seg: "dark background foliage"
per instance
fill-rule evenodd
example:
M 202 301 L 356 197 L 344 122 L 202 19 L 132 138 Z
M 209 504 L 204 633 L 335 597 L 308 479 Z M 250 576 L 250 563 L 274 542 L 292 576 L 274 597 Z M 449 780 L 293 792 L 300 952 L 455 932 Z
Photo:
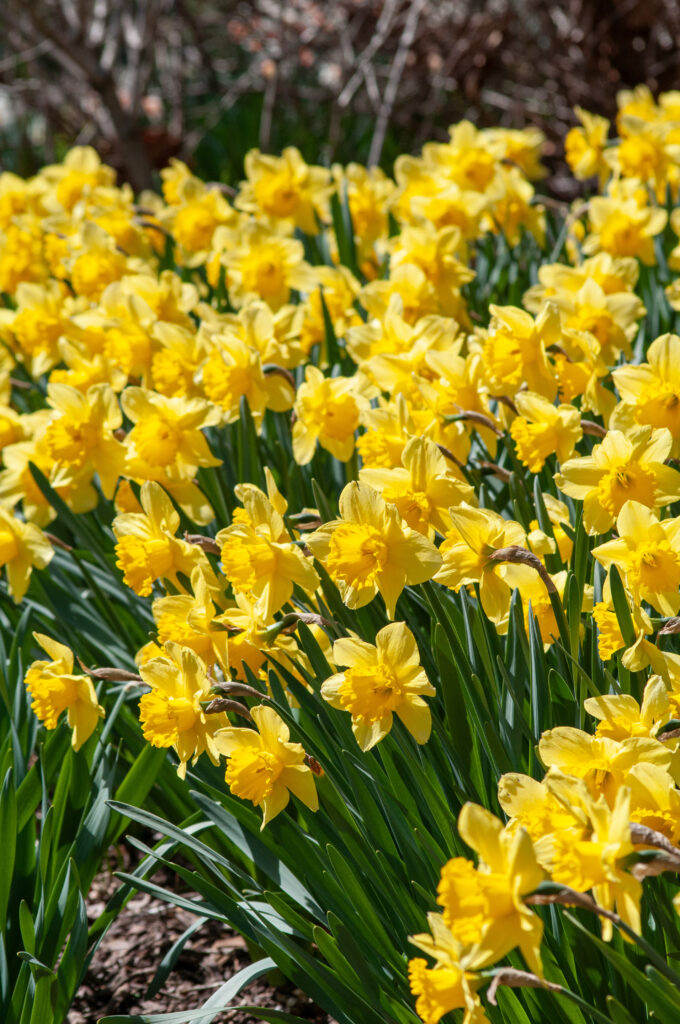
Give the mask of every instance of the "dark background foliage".
M 549 138 L 550 189 L 567 198 L 571 187 L 561 161 L 561 138 L 574 120 L 572 108 L 576 103 L 612 116 L 618 89 L 646 82 L 653 91 L 676 88 L 680 61 L 680 2 L 676 0 L 566 0 L 560 4 L 531 0 L 112 0 L 4 0 L 0 7 L 0 156 L 4 168 L 26 174 L 61 155 L 71 143 L 90 143 L 138 189 L 154 183 L 154 171 L 174 155 L 189 161 L 205 178 L 235 181 L 240 177 L 244 152 L 255 145 L 272 152 L 296 143 L 308 159 L 391 163 L 399 152 L 417 151 L 427 138 L 445 137 L 447 124 L 467 116 L 478 124 L 539 125 Z

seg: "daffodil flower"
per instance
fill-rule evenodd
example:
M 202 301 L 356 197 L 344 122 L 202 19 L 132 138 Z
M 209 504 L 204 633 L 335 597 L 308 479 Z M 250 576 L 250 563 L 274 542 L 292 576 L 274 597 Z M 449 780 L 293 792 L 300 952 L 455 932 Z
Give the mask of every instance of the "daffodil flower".
M 29 522 L 24 522 L 0 506 L 0 567 L 5 566 L 9 592 L 15 602 L 20 602 L 27 591 L 33 568 L 43 569 L 48 565 L 54 554 L 52 546 L 39 527 Z
M 647 425 L 633 428 L 625 434 L 617 430 L 610 430 L 589 456 L 570 459 L 561 465 L 560 473 L 556 475 L 556 483 L 565 494 L 584 501 L 584 523 L 588 534 L 604 534 L 611 527 L 626 501 L 634 501 L 649 508 L 657 509 L 680 499 L 680 472 L 665 464 L 673 446 L 673 437 L 667 428 L 653 429 Z
M 194 651 L 187 647 L 169 642 L 164 646 L 164 654 L 140 665 L 139 673 L 151 691 L 142 696 L 139 703 L 139 713 L 144 737 L 153 747 L 174 748 L 179 758 L 177 773 L 181 778 L 185 777 L 189 760 L 194 765 L 201 754 L 206 753 L 215 766 L 219 761 L 219 749 L 216 742 L 216 733 L 229 723 L 225 713 L 205 715 L 202 704 L 210 700 L 210 692 L 213 684 L 207 675 L 205 664 Z
M 441 565 L 441 555 L 428 539 L 403 524 L 396 505 L 387 504 L 377 492 L 366 484 L 350 483 L 342 491 L 339 501 L 341 518 L 327 523 L 306 539 L 312 552 L 323 564 L 340 591 L 344 601 L 351 609 L 367 605 L 379 591 L 384 598 L 389 618 L 393 619 L 398 598 L 405 585 L 414 585 L 432 578 Z
M 542 976 L 540 948 L 543 931 L 543 923 L 524 902 L 523 898 L 533 892 L 546 877 L 538 862 L 531 838 L 525 830 L 504 828 L 501 821 L 481 806 L 468 803 L 463 806 L 458 819 L 458 829 L 462 839 L 480 856 L 477 867 L 463 857 L 453 858 L 443 867 L 438 892 L 438 903 L 443 909 L 444 923 L 460 941 L 474 948 L 476 961 L 481 965 L 486 966 L 502 958 L 514 948 L 519 947 L 530 969 Z
M 675 615 L 680 609 L 680 518 L 659 520 L 652 510 L 636 501 L 626 501 L 617 518 L 618 537 L 594 548 L 592 554 L 607 570 L 613 564 L 624 574 L 626 585 L 636 601 L 647 601 L 663 615 Z
M 201 549 L 174 536 L 180 524 L 180 518 L 172 503 L 159 484 L 153 481 L 146 481 L 141 488 L 140 495 L 143 512 L 121 513 L 114 519 L 112 528 L 117 540 L 115 551 L 117 556 L 116 566 L 123 571 L 125 583 L 142 596 L 148 596 L 151 592 L 154 581 L 167 578 L 180 589 L 184 589 L 178 579 L 178 572 L 190 578 L 195 565 L 199 565 L 211 587 L 218 590 L 219 586 L 209 562 Z
M 481 964 L 477 951 L 466 946 L 455 937 L 447 926 L 442 915 L 428 912 L 427 919 L 430 932 L 410 936 L 411 943 L 436 961 L 434 966 L 429 968 L 427 960 L 419 956 L 409 961 L 408 974 L 411 992 L 416 996 L 416 1011 L 425 1024 L 436 1024 L 446 1014 L 455 1009 L 464 1009 L 463 1024 L 489 1024 L 477 991 L 484 980 L 474 972 Z
M 313 774 L 305 759 L 305 751 L 301 744 L 290 741 L 290 732 L 286 724 L 272 708 L 262 705 L 252 708 L 251 714 L 257 728 L 224 728 L 216 736 L 217 749 L 228 758 L 225 779 L 233 795 L 250 801 L 263 811 L 262 829 L 287 806 L 291 792 L 312 811 L 318 810 L 318 798 Z
M 293 427 L 293 451 L 296 462 L 303 465 L 311 461 L 318 443 L 340 461 L 347 461 L 354 451 L 355 433 L 359 425 L 361 412 L 368 407 L 372 391 L 362 384 L 357 377 L 338 377 L 326 378 L 318 368 L 310 365 L 306 367 L 305 380 L 298 389 L 294 407 L 295 421 Z
M 67 711 L 68 726 L 72 729 L 72 746 L 77 752 L 91 736 L 100 718 L 106 716 L 103 707 L 98 703 L 93 684 L 87 675 L 73 675 L 74 653 L 66 646 L 43 634 L 34 633 L 34 638 L 50 657 L 51 661 L 35 661 L 28 668 L 24 682 L 32 700 L 31 708 L 48 730 L 55 729 L 62 712 Z
M 412 528 L 432 539 L 435 529 L 444 534 L 450 525 L 449 508 L 464 501 L 471 505 L 476 501 L 472 487 L 458 476 L 435 443 L 427 438 L 413 437 L 406 443 L 401 456 L 402 466 L 387 469 L 379 468 L 367 468 L 360 471 L 359 479 L 378 490 L 386 501 L 395 504 L 405 522 Z
M 347 665 L 345 671 L 337 673 L 325 681 L 321 688 L 321 696 L 333 706 L 350 713 L 352 717 L 352 729 L 361 749 L 367 751 L 385 737 L 391 728 L 395 713 L 418 743 L 427 743 L 431 729 L 431 714 L 423 696 L 434 696 L 436 692 L 420 664 L 420 658 L 415 638 L 405 623 L 392 623 L 377 632 L 375 646 L 355 638 L 342 638 L 333 644 L 333 659 L 339 665 Z
M 245 508 L 245 520 L 234 522 L 217 534 L 216 540 L 221 549 L 222 569 L 236 592 L 251 596 L 256 603 L 258 613 L 267 620 L 291 599 L 295 583 L 308 593 L 314 593 L 319 583 L 319 578 L 311 562 L 290 538 L 282 517 L 265 495 L 254 486 L 240 490 Z

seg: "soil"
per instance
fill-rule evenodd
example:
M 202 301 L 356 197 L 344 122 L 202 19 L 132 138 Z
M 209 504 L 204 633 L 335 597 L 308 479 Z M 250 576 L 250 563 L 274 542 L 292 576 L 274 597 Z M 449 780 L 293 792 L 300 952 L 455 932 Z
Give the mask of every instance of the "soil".
M 146 993 L 164 955 L 170 947 L 196 919 L 193 914 L 140 892 L 131 899 L 110 928 L 98 948 L 69 1013 L 68 1024 L 95 1024 L 101 1017 L 111 1014 L 131 1014 L 188 1011 L 201 1006 L 227 979 L 252 962 L 244 939 L 224 925 L 212 920 L 205 922 L 186 943 L 173 970 L 158 993 L 151 998 Z M 335 1024 L 326 1014 L 294 986 L 272 984 L 272 979 L 265 975 L 249 984 L 235 1002 L 281 1010 L 317 1024 Z M 134 852 L 123 846 L 112 853 L 108 867 L 96 878 L 88 897 L 87 908 L 90 923 L 96 919 L 120 884 L 113 871 L 129 869 L 135 858 Z M 247 1013 L 228 1011 L 216 1015 L 214 1024 L 250 1024 L 258 1019 Z M 167 888 L 174 888 L 175 877 L 164 869 L 154 876 L 154 881 Z

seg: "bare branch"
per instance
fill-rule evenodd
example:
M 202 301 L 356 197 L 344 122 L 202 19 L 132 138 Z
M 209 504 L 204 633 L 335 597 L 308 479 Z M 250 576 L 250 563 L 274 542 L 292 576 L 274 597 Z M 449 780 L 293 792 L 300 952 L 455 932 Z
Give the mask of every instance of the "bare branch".
M 425 0 L 412 0 L 397 53 L 395 57 L 377 121 L 369 153 L 368 162 L 369 167 L 375 165 L 379 162 L 389 119 L 391 115 L 407 57 L 414 39 L 419 18 L 422 10 L 425 5 Z

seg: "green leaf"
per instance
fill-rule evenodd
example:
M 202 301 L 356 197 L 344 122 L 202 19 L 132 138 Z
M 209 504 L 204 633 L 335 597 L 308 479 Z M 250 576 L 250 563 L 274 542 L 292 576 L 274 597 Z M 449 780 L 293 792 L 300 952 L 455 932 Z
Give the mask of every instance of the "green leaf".
M 36 938 L 34 922 L 28 906 L 25 900 L 22 900 L 19 908 L 19 921 L 21 936 L 24 945 L 29 956 L 35 956 Z
M 346 189 L 341 199 L 335 190 L 331 197 L 330 204 L 333 227 L 337 243 L 340 262 L 351 270 L 354 275 L 358 277 L 359 271 L 357 265 L 354 231 Z
M 228 1009 L 237 1010 L 241 1007 L 229 1007 L 230 1002 L 250 983 L 276 967 L 275 961 L 267 957 L 240 970 L 226 982 L 197 1010 L 166 1013 L 133 1015 L 118 1015 L 101 1018 L 98 1024 L 189 1024 L 189 1022 L 199 1021 L 203 1024 L 210 1024 L 218 1014 Z
M 160 990 L 175 966 L 186 944 L 191 938 L 206 922 L 207 918 L 200 917 L 191 923 L 188 927 L 175 941 L 167 951 L 163 957 L 146 992 L 146 998 L 153 998 Z
M 607 995 L 607 1008 L 612 1018 L 613 1024 L 639 1024 L 624 1006 L 612 995 Z
M 34 974 L 38 977 L 45 975 L 54 976 L 55 972 L 49 967 L 33 955 L 26 951 L 19 951 L 17 954 L 18 957 L 29 965 Z
M 67 1011 L 84 974 L 86 965 L 86 956 L 88 941 L 88 922 L 86 909 L 82 894 L 77 892 L 77 910 L 75 923 L 70 935 L 69 940 L 59 965 L 58 974 L 60 990 L 64 997 L 63 1008 Z
M 0 868 L 0 931 L 4 934 L 7 927 L 7 910 L 12 882 L 16 848 L 17 828 L 17 817 L 16 796 L 13 781 L 13 773 L 11 767 L 6 773 L 0 795 Z
M 613 602 L 620 629 L 627 647 L 633 646 L 637 638 L 627 598 L 621 577 L 616 566 L 612 565 L 609 571 L 609 578 Z
M 216 802 L 193 790 L 191 794 L 197 804 L 217 827 L 240 851 L 248 856 L 266 875 L 295 901 L 320 920 L 324 920 L 324 912 L 305 887 L 276 854 L 269 850 L 262 841 L 245 829 Z
M 643 1001 L 649 1010 L 653 1011 L 664 1024 L 677 1024 L 680 1001 L 680 989 L 674 1002 L 658 984 L 653 983 L 652 978 L 657 977 L 653 967 L 648 966 L 645 974 L 625 957 L 585 928 L 571 913 L 565 914 L 576 926 L 600 951 Z

